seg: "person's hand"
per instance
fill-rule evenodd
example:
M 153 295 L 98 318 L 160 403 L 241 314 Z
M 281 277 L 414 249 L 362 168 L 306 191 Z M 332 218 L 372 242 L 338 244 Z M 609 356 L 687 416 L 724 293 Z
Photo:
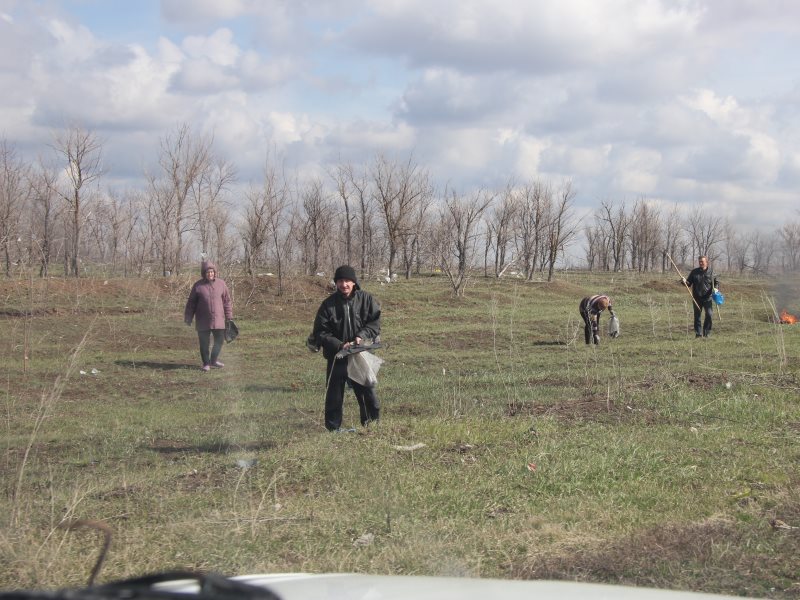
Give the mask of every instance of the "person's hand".
M 192 321 L 190 320 L 186 320 L 184 321 L 187 326 L 191 326 Z
M 687 285 L 687 279 L 684 277 L 681 278 L 681 282 L 683 285 Z
M 354 345 L 361 345 L 362 341 L 362 338 L 358 336 L 356 336 L 354 343 Z
M 719 293 L 719 292 L 718 288 L 714 287 L 713 289 L 713 293 Z

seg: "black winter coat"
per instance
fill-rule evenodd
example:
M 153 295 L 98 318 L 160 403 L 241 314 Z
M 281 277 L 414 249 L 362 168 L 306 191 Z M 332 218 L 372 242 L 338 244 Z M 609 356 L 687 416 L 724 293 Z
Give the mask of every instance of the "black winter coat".
M 312 335 L 318 345 L 322 347 L 325 358 L 332 359 L 345 342 L 351 342 L 357 337 L 374 340 L 380 335 L 381 325 L 381 310 L 378 301 L 374 299 L 372 295 L 360 289 L 356 289 L 348 300 L 337 291 L 321 303 L 316 315 Z
M 704 271 L 701 267 L 697 267 L 691 271 L 686 279 L 687 283 L 692 289 L 692 294 L 698 303 L 702 303 L 710 299 L 714 288 L 719 287 L 718 279 L 710 267 Z

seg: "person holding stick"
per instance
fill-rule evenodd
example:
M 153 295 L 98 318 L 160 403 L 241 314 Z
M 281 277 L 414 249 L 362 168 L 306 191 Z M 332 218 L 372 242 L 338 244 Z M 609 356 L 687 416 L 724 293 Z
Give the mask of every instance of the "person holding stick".
M 718 278 L 709 266 L 708 256 L 702 255 L 698 259 L 698 267 L 692 270 L 687 277 L 682 277 L 681 281 L 684 286 L 691 290 L 693 300 L 694 320 L 694 329 L 697 338 L 710 336 L 712 328 L 713 306 L 712 296 L 719 286 Z M 705 315 L 701 326 L 701 315 L 704 311 Z

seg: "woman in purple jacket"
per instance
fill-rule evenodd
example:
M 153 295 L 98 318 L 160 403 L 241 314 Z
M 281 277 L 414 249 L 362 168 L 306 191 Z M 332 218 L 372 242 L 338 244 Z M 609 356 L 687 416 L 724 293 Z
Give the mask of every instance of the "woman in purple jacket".
M 212 367 L 221 368 L 225 365 L 217 359 L 221 351 L 227 324 L 233 317 L 231 297 L 225 281 L 216 277 L 216 267 L 211 261 L 204 261 L 201 265 L 201 279 L 194 283 L 186 303 L 184 319 L 187 325 L 191 325 L 194 317 L 199 340 L 200 352 L 203 365 L 202 370 L 207 372 Z M 211 337 L 213 337 L 213 347 L 209 350 Z

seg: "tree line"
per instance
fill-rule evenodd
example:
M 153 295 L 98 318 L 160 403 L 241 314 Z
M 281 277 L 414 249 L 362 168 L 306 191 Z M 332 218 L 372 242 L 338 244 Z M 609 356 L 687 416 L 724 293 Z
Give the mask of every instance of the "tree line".
M 56 133 L 46 153 L 33 162 L 24 160 L 13 143 L 0 138 L 0 250 L 7 278 L 19 271 L 79 277 L 85 270 L 111 276 L 175 275 L 196 264 L 201 253 L 211 256 L 226 270 L 234 268 L 249 275 L 273 272 L 281 292 L 286 275 L 329 273 L 339 264 L 353 264 L 364 277 L 410 277 L 423 272 L 440 272 L 449 279 L 455 295 L 461 295 L 471 274 L 551 279 L 557 266 L 574 266 L 576 252 L 569 252 L 583 233 L 583 266 L 591 270 L 669 270 L 669 258 L 690 265 L 698 254 L 708 254 L 717 264 L 739 272 L 797 271 L 800 266 L 800 221 L 788 221 L 774 235 L 740 234 L 723 218 L 696 208 L 684 215 L 677 205 L 667 212 L 642 198 L 632 205 L 602 200 L 590 223 L 582 225 L 574 206 L 576 193 L 570 181 L 509 182 L 503 189 L 461 192 L 451 187 L 436 190 L 429 172 L 411 156 L 400 161 L 378 153 L 366 164 L 339 163 L 322 176 L 302 180 L 275 156 L 266 155 L 260 179 L 241 185 L 235 165 L 216 153 L 213 137 L 180 123 L 158 141 L 156 166 L 143 172 L 141 188 L 123 191 L 103 188 L 103 143 L 95 132 L 73 124 Z

